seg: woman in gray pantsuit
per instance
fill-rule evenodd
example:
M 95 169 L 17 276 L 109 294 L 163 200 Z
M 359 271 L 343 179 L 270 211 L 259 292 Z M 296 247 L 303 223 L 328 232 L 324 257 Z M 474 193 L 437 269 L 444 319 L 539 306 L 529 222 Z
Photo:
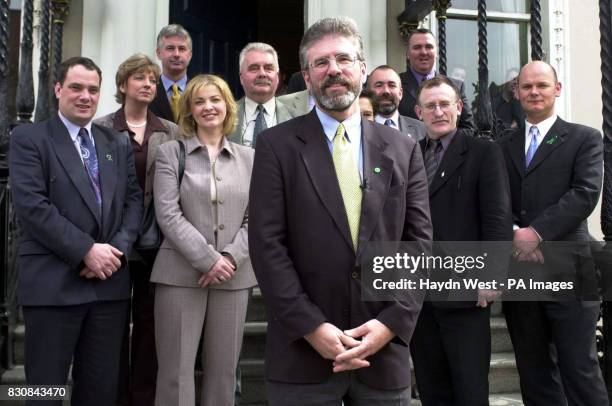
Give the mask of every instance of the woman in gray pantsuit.
M 215 75 L 198 75 L 189 82 L 181 99 L 179 125 L 185 138 L 185 172 L 179 185 L 179 142 L 170 142 L 160 146 L 157 156 L 154 186 L 154 199 L 158 223 L 165 237 L 154 265 L 151 280 L 156 283 L 155 306 L 155 331 L 159 366 L 157 380 L 156 406 L 186 406 L 195 404 L 194 367 L 199 340 L 203 337 L 202 365 L 203 371 L 201 406 L 230 406 L 234 403 L 235 371 L 242 341 L 249 291 L 256 283 L 248 254 L 247 234 L 249 185 L 253 160 L 253 149 L 229 142 L 224 135 L 232 133 L 236 124 L 236 104 L 225 81 Z

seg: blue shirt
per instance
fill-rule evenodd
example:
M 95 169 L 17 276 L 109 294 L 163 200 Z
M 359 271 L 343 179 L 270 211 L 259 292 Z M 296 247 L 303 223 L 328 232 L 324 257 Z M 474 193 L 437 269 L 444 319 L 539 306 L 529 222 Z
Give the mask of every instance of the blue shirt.
M 182 78 L 175 82 L 172 80 L 166 77 L 162 74 L 161 77 L 161 81 L 167 94 L 168 99 L 170 100 L 172 96 L 173 92 L 172 91 L 172 85 L 176 83 L 179 89 L 179 93 L 182 95 L 185 89 L 187 82 L 187 77 L 186 75 L 182 77 Z
M 361 180 L 363 180 L 363 159 L 361 117 L 360 111 L 358 111 L 342 122 L 345 129 L 347 139 L 354 155 L 355 162 L 357 162 Z M 333 154 L 333 140 L 340 122 L 321 110 L 316 106 L 316 113 L 322 125 L 325 134 L 328 147 L 331 153 Z

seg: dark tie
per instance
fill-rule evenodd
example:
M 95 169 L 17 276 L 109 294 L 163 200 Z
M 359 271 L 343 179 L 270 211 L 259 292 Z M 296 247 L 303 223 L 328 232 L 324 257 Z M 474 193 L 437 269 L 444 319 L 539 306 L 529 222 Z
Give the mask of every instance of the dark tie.
M 259 133 L 268 128 L 266 123 L 264 114 L 265 112 L 263 105 L 259 104 L 257 107 L 258 114 L 255 121 L 255 125 L 253 133 L 252 142 L 252 147 L 255 147 L 256 143 L 256 139 Z
M 392 127 L 393 125 L 393 120 L 391 119 L 386 119 L 384 123 L 385 127 L 386 126 Z
M 433 179 L 438 167 L 438 164 L 436 155 L 442 148 L 440 140 L 432 140 L 430 139 L 427 144 L 427 146 L 424 158 L 425 164 L 426 173 L 427 173 L 428 184 L 431 185 Z
M 83 128 L 80 128 L 77 137 L 80 147 L 81 154 L 85 168 L 86 168 L 95 196 L 98 207 L 101 208 L 102 202 L 101 191 L 99 181 L 99 172 L 98 161 L 95 148 L 88 133 L 87 129 Z

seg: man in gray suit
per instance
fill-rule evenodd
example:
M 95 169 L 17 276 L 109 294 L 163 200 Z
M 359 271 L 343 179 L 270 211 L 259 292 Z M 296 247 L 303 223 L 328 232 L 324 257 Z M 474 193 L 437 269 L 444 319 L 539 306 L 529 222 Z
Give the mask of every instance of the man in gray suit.
M 307 114 L 312 110 L 315 104 L 315 99 L 310 93 L 308 89 L 300 91 L 294 93 L 281 96 L 276 99 L 281 102 L 286 106 L 290 113 L 292 117 L 295 117 Z
M 288 109 L 274 96 L 279 82 L 279 72 L 278 55 L 273 47 L 266 43 L 254 42 L 246 45 L 240 52 L 239 59 L 240 81 L 246 96 L 238 100 L 238 123 L 234 132 L 230 135 L 229 140 L 245 145 L 255 147 L 257 135 L 264 130 L 292 118 Z
M 425 138 L 426 132 L 424 124 L 419 120 L 399 114 L 398 107 L 403 95 L 403 91 L 398 73 L 391 67 L 387 65 L 380 65 L 371 72 L 367 82 L 368 89 L 372 92 L 377 108 L 376 122 L 389 126 L 398 130 L 403 134 L 413 137 L 418 141 Z

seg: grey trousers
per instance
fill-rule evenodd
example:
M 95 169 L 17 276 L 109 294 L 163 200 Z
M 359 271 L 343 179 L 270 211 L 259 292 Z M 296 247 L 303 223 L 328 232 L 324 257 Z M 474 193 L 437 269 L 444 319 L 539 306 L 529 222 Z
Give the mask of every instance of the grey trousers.
M 349 406 L 410 406 L 411 392 L 410 387 L 396 390 L 383 390 L 375 389 L 359 381 L 354 370 L 331 375 L 329 379 L 324 382 L 315 384 L 301 384 L 289 383 L 267 380 L 266 385 L 269 406 L 338 406 L 342 405 Z
M 201 400 L 201 406 L 232 406 L 234 402 L 234 392 L 236 381 L 235 372 L 241 347 L 248 301 L 249 289 L 235 290 L 213 290 L 198 288 L 188 288 L 157 284 L 155 295 L 155 326 L 156 346 L 159 366 L 157 375 L 156 406 L 195 406 L 194 366 L 199 342 L 202 336 L 202 366 L 203 370 Z

